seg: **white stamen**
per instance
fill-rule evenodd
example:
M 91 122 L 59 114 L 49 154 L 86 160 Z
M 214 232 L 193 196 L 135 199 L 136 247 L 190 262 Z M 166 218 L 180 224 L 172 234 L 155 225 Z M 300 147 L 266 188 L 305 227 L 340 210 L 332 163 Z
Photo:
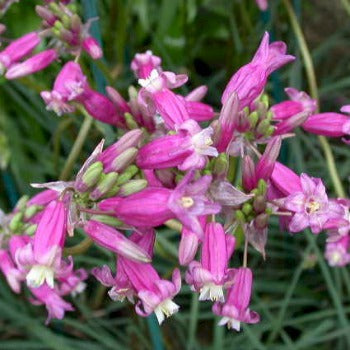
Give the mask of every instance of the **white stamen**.
M 240 330 L 240 324 L 241 322 L 235 319 L 227 317 L 223 317 L 219 322 L 218 325 L 220 326 L 227 325 L 228 329 L 230 329 L 232 328 L 239 332 Z
M 45 281 L 49 287 L 54 288 L 54 270 L 51 268 L 47 266 L 41 265 L 34 265 L 29 272 L 26 277 L 27 286 L 33 288 L 37 288 L 40 287 Z
M 204 285 L 201 289 L 200 292 L 199 300 L 203 301 L 206 300 L 217 301 L 224 302 L 224 295 L 222 286 L 211 283 L 211 284 Z
M 169 317 L 173 314 L 179 311 L 179 306 L 170 299 L 166 299 L 155 308 L 154 312 L 156 316 L 159 323 L 160 324 L 164 321 L 165 317 Z

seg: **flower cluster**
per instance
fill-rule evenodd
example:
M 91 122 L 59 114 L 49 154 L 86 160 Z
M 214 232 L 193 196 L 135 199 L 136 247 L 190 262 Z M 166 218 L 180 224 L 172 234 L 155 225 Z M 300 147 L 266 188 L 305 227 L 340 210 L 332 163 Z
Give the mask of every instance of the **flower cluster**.
M 94 59 L 102 57 L 101 50 L 75 12 L 73 5 L 48 1 L 36 9 L 43 21 L 43 31 L 30 33 L 12 42 L 0 54 L 1 67 L 8 80 L 38 71 L 64 53 L 75 55 L 75 61 L 67 61 L 57 75 L 52 90 L 40 92 L 46 107 L 60 115 L 73 112 L 76 108 L 85 109 L 93 118 L 118 128 L 122 137 L 105 149 L 103 139 L 70 182 L 61 181 L 33 185 L 43 190 L 32 198 L 22 198 L 12 212 L 0 215 L 0 268 L 13 292 L 19 293 L 24 285 L 31 291 L 33 304 L 45 304 L 50 318 L 63 318 L 66 311 L 72 311 L 74 306 L 63 297 L 84 291 L 88 271 L 74 268 L 74 257 L 64 254 L 66 245 L 77 228 L 82 229 L 89 240 L 115 254 L 115 273 L 107 266 L 93 268 L 91 272 L 99 282 L 110 288 L 109 295 L 115 301 L 128 300 L 135 304 L 136 313 L 144 317 L 154 313 L 160 323 L 180 309 L 174 300 L 181 287 L 182 281 L 188 284 L 193 292 L 198 293 L 199 300 L 213 302 L 213 312 L 222 317 L 221 324 L 240 331 L 240 323 L 258 323 L 261 316 L 250 309 L 254 273 L 248 266 L 248 245 L 252 246 L 265 258 L 270 216 L 279 216 L 281 227 L 294 234 L 308 228 L 315 234 L 326 230 L 328 237 L 325 255 L 331 266 L 343 266 L 350 263 L 350 202 L 342 198 L 329 198 L 322 180 L 305 174 L 298 175 L 277 161 L 283 139 L 294 136 L 294 129 L 300 127 L 307 132 L 330 137 L 346 137 L 350 132 L 348 114 L 350 106 L 343 106 L 342 113 L 317 113 L 317 102 L 305 93 L 290 87 L 285 90 L 289 99 L 271 106 L 264 91 L 270 74 L 294 60 L 283 42 L 269 42 L 269 34 L 265 34 L 252 60 L 234 73 L 223 92 L 220 112 L 202 101 L 207 92 L 207 86 L 200 86 L 184 96 L 177 89 L 187 82 L 188 76 L 164 70 L 161 58 L 149 51 L 137 54 L 130 64 L 139 86 L 130 88 L 127 100 L 114 87 L 107 87 L 107 96 L 92 89 L 78 61 L 83 49 Z M 163 234 L 158 228 L 164 225 L 179 229 L 178 257 L 180 267 L 174 267 L 171 281 L 160 276 L 154 265 L 156 234 Z M 38 46 L 44 36 L 53 36 L 53 47 L 20 62 Z M 232 170 L 236 161 L 241 161 L 242 171 L 234 180 Z M 238 266 L 232 267 L 232 258 L 243 250 L 243 260 Z M 243 248 L 237 238 L 243 232 Z M 266 9 L 267 2 L 259 1 L 260 6 Z

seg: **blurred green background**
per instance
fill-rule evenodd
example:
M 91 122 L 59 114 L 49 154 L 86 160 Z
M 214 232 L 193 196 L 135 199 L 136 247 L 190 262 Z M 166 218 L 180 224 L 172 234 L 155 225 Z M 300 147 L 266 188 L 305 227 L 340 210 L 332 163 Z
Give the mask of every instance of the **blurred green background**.
M 236 350 L 265 349 L 330 349 L 339 350 L 350 349 L 350 279 L 349 268 L 329 268 L 323 257 L 324 238 L 312 236 L 308 233 L 291 236 L 279 230 L 278 223 L 273 221 L 269 235 L 266 261 L 252 251 L 249 265 L 256 271 L 252 308 L 261 314 L 262 321 L 259 325 L 244 326 L 240 334 L 216 326 L 217 320 L 211 312 L 210 303 L 199 303 L 186 285 L 176 299 L 182 310 L 165 322 L 159 330 L 152 319 L 143 319 L 135 315 L 132 305 L 112 302 L 104 289 L 90 276 L 86 292 L 72 300 L 76 313 L 67 313 L 63 321 L 53 320 L 48 328 L 43 325 L 47 314 L 44 308 L 31 306 L 26 299 L 28 295 L 15 296 L 0 276 L 0 349 L 85 349 L 232 349 Z M 268 13 L 261 13 L 253 0 L 80 0 L 82 16 L 93 17 L 95 5 L 99 18 L 93 25 L 94 34 L 101 32 L 105 58 L 96 68 L 85 55 L 81 63 L 93 86 L 102 90 L 105 83 L 115 87 L 125 95 L 130 84 L 136 84 L 129 67 L 133 54 L 150 49 L 162 58 L 164 69 L 188 73 L 190 80 L 182 92 L 202 84 L 207 84 L 210 90 L 205 100 L 219 110 L 221 94 L 230 76 L 242 65 L 250 60 L 265 30 L 269 30 L 274 40 L 283 40 L 288 44 L 289 52 L 297 56 L 298 60 L 271 77 L 267 90 L 274 102 L 284 99 L 283 87 L 291 86 L 309 91 L 296 37 L 291 27 L 283 1 L 271 0 Z M 79 113 L 59 118 L 46 110 L 38 92 L 50 89 L 61 64 L 56 63 L 45 71 L 17 81 L 7 82 L 4 78 L 0 83 L 0 162 L 2 166 L 0 184 L 0 208 L 10 210 L 18 196 L 35 193 L 29 183 L 57 180 L 84 118 Z M 321 111 L 338 111 L 341 105 L 349 103 L 350 91 L 350 5 L 347 0 L 299 1 L 292 2 L 309 46 L 316 69 Z M 306 171 L 314 176 L 323 178 L 331 194 L 333 189 L 317 137 L 298 132 L 296 138 L 287 141 L 282 160 L 298 172 Z M 33 7 L 41 1 L 23 0 L 12 6 L 1 21 L 9 28 L 2 37 L 14 38 L 39 27 L 40 23 Z M 162 276 L 169 276 L 176 262 L 178 234 L 165 228 L 158 237 L 156 265 Z M 115 140 L 116 132 L 112 127 L 97 123 L 90 133 L 76 168 L 77 169 L 103 136 L 108 144 Z M 86 254 L 75 256 L 76 265 L 89 268 L 106 263 L 113 267 L 114 259 L 113 254 L 93 246 Z M 349 187 L 350 157 L 349 146 L 332 141 L 337 167 L 347 192 Z M 83 238 L 79 231 L 70 244 L 77 243 Z M 241 256 L 238 251 L 236 264 Z

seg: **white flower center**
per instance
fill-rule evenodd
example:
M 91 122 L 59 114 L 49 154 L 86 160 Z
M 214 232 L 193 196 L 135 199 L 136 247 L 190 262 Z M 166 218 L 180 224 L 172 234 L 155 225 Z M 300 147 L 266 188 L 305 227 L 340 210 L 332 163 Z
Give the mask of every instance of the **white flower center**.
M 181 205 L 185 208 L 189 208 L 193 206 L 194 205 L 194 201 L 192 197 L 186 196 L 185 196 L 181 198 Z
M 158 71 L 155 69 L 154 68 L 151 72 L 149 77 L 145 79 L 139 79 L 138 81 L 139 85 L 140 85 L 148 90 L 153 91 L 157 91 L 161 89 L 162 87 L 162 79 L 159 79 L 160 76 L 159 75 Z
M 313 199 L 311 199 L 306 205 L 306 209 L 307 213 L 312 214 L 318 211 L 319 211 L 319 210 L 321 206 L 319 202 L 318 202 Z
M 47 285 L 52 288 L 54 288 L 54 270 L 51 268 L 47 266 L 41 265 L 34 265 L 30 270 L 26 277 L 26 280 L 28 287 L 34 288 L 38 288 L 39 287 L 46 281 Z
M 241 322 L 235 319 L 227 317 L 223 317 L 220 321 L 219 324 L 220 326 L 227 325 L 228 329 L 230 329 L 232 328 L 239 332 L 240 330 L 240 324 Z
M 166 299 L 155 308 L 154 312 L 156 316 L 159 323 L 160 324 L 164 321 L 165 317 L 169 317 L 173 314 L 177 312 L 179 310 L 179 306 L 170 299 Z
M 217 301 L 224 302 L 224 295 L 222 286 L 213 284 L 214 283 L 210 283 L 210 284 L 205 285 L 201 288 L 200 293 L 199 300 L 203 301 L 206 300 Z
M 196 152 L 197 153 L 203 155 L 214 156 L 218 156 L 218 152 L 215 147 L 210 147 L 213 143 L 213 141 L 211 137 L 213 133 L 213 128 L 209 127 L 196 134 L 192 136 L 191 141 L 192 139 L 192 144 Z

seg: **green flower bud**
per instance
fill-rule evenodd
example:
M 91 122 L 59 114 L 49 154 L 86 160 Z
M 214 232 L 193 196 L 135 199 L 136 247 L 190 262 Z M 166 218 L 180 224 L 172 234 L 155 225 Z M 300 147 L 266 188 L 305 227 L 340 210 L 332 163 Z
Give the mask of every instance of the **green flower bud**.
M 24 217 L 25 219 L 29 219 L 35 215 L 42 207 L 40 206 L 34 205 L 30 205 L 32 206 L 27 207 L 24 212 Z
M 267 109 L 269 106 L 269 98 L 267 94 L 263 94 L 260 99 L 260 101 Z
M 265 195 L 267 191 L 267 184 L 263 179 L 259 179 L 257 189 L 258 187 L 258 193 L 262 195 Z
M 218 157 L 213 161 L 214 166 L 213 167 L 213 173 L 220 176 L 221 175 L 223 176 L 227 174 L 229 167 L 229 161 L 228 157 L 226 153 L 220 153 Z
M 59 20 L 56 20 L 54 24 L 54 28 L 60 31 L 63 29 L 64 29 L 63 23 Z
M 94 215 L 89 219 L 96 221 L 109 225 L 115 227 L 119 227 L 124 225 L 124 223 L 116 218 L 111 216 L 105 215 Z
M 82 23 L 80 17 L 76 14 L 70 17 L 71 25 L 70 27 L 72 31 L 76 32 L 80 32 L 82 29 Z
M 138 149 L 134 147 L 130 147 L 123 152 L 119 155 L 113 160 L 112 167 L 116 172 L 120 172 L 127 167 L 133 163 L 136 158 L 138 151 Z
M 110 191 L 112 187 L 116 185 L 118 177 L 117 173 L 112 172 L 107 174 L 102 174 L 98 183 L 96 187 L 92 192 L 90 195 L 91 200 L 96 200 L 100 198 Z
M 70 17 L 68 15 L 64 14 L 61 18 L 61 20 L 63 24 L 63 25 L 66 29 L 70 29 L 71 21 L 70 22 Z
M 138 128 L 138 125 L 136 121 L 135 121 L 133 116 L 129 113 L 125 113 L 124 115 L 125 121 L 126 119 L 126 124 L 129 129 L 134 129 Z
M 24 231 L 26 235 L 27 235 L 31 236 L 35 234 L 37 227 L 37 225 L 35 224 L 31 224 L 33 225 L 28 225 L 28 227 L 26 227 Z
M 132 177 L 136 175 L 139 170 L 139 168 L 135 165 L 131 165 L 125 169 L 124 172 L 119 175 L 117 183 L 119 186 L 125 183 L 131 179 Z
M 249 215 L 252 211 L 253 210 L 253 206 L 249 203 L 248 204 L 247 202 L 243 204 L 242 211 L 245 215 Z
M 265 211 L 266 209 L 266 196 L 262 195 L 259 195 L 255 197 L 253 201 L 253 206 L 256 213 L 261 213 Z
M 254 226 L 258 229 L 263 229 L 267 227 L 269 218 L 269 215 L 265 213 L 262 213 L 257 216 L 254 222 Z
M 61 8 L 58 5 L 58 4 L 54 2 L 50 2 L 52 3 L 49 3 L 49 7 L 51 11 L 55 13 L 56 15 L 60 15 L 62 11 L 61 12 Z
M 131 180 L 123 185 L 121 187 L 118 193 L 118 195 L 123 196 L 127 196 L 140 191 L 147 187 L 148 182 L 147 181 L 147 180 L 142 179 L 139 179 L 135 180 Z
M 258 125 L 257 128 L 257 132 L 258 132 L 264 136 L 267 131 L 270 125 L 270 121 L 266 119 L 262 120 Z
M 246 221 L 245 215 L 244 214 L 241 210 L 237 210 L 235 213 L 236 220 L 241 223 L 245 223 Z
M 77 184 L 77 189 L 82 192 L 85 192 L 87 189 L 92 187 L 98 183 L 103 173 L 103 163 L 99 161 L 98 161 L 89 166 L 87 170 L 85 172 L 82 177 L 82 184 Z M 82 186 L 82 191 L 81 189 Z
M 270 125 L 264 135 L 265 136 L 267 137 L 272 135 L 274 132 L 276 128 L 275 127 L 275 126 Z
M 17 212 L 13 217 L 11 220 L 9 224 L 9 229 L 13 232 L 14 232 L 18 231 L 23 224 L 23 213 L 21 212 Z
M 259 119 L 259 115 L 258 112 L 255 111 L 251 113 L 248 117 L 249 122 L 251 127 L 254 128 L 256 125 Z
M 25 195 L 23 196 L 18 200 L 16 204 L 15 209 L 20 210 L 25 210 L 27 203 L 29 199 L 29 196 Z

